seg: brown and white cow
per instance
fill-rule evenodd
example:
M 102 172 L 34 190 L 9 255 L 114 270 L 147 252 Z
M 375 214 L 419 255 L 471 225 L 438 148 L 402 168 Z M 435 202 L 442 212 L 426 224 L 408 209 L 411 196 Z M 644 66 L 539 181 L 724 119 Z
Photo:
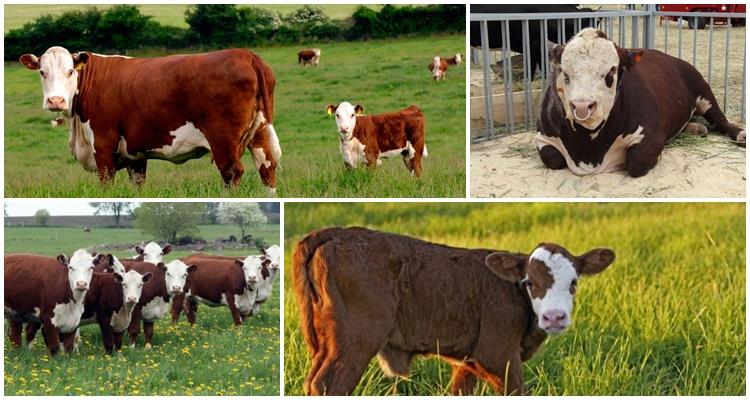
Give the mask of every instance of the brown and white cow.
M 449 65 L 455 65 L 457 66 L 461 64 L 462 58 L 460 53 L 457 53 L 454 57 L 450 58 L 443 58 L 439 56 L 435 56 L 432 61 L 427 68 L 431 71 L 434 81 L 438 81 L 445 78 L 445 74 L 448 69 Z
M 153 277 L 151 282 L 143 287 L 140 299 L 134 308 L 128 330 L 131 347 L 135 347 L 136 339 L 140 332 L 140 326 L 142 320 L 146 347 L 151 347 L 154 322 L 169 312 L 170 308 L 170 302 L 173 297 L 182 293 L 189 275 L 195 272 L 198 267 L 194 265 L 187 265 L 178 259 L 166 264 L 162 263 L 155 265 L 151 263 L 126 260 L 122 260 L 127 270 L 134 270 L 143 275 L 151 273 Z M 116 345 L 120 348 L 116 337 Z
M 92 253 L 82 249 L 76 251 L 69 260 L 64 254 L 53 258 L 31 254 L 7 254 L 4 259 L 5 314 L 9 321 L 9 336 L 13 347 L 20 347 L 23 323 L 41 324 L 50 355 L 58 354 L 61 340 L 67 353 L 73 349 L 75 334 L 84 310 L 84 300 L 91 283 L 95 265 L 100 263 L 105 259 L 105 255 Z
M 652 49 L 626 49 L 618 47 L 601 31 L 590 27 L 579 32 L 565 45 L 548 44 L 552 68 L 549 86 L 544 97 L 538 122 L 539 132 L 536 136 L 536 146 L 544 164 L 551 169 L 568 168 L 577 175 L 586 175 L 624 169 L 633 177 L 643 176 L 655 166 L 666 143 L 686 128 L 695 130 L 690 120 L 693 115 L 702 115 L 717 130 L 728 135 L 730 139 L 745 143 L 745 130 L 728 122 L 707 83 L 696 69 L 687 62 Z
M 314 395 L 343 395 L 352 393 L 372 358 L 377 355 L 382 369 L 388 375 L 408 376 L 412 358 L 421 355 L 438 355 L 453 365 L 452 393 L 470 395 L 478 378 L 485 380 L 500 393 L 523 394 L 522 363 L 531 357 L 548 335 L 562 332 L 572 324 L 573 299 L 579 275 L 599 273 L 612 263 L 615 254 L 609 249 L 595 249 L 577 257 L 556 244 L 542 243 L 529 254 L 480 249 L 453 248 L 404 236 L 358 228 L 330 228 L 311 233 L 296 245 L 292 266 L 293 291 L 300 311 L 301 326 L 313 364 L 304 383 L 304 393 Z
M 302 64 L 304 66 L 308 64 L 313 66 L 317 66 L 320 60 L 321 52 L 320 48 L 313 48 L 311 49 L 305 49 L 301 50 L 298 54 L 298 64 Z
M 69 145 L 73 155 L 86 170 L 97 172 L 102 183 L 112 181 L 117 170 L 127 168 L 132 180 L 137 183 L 144 182 L 148 159 L 162 159 L 178 164 L 210 153 L 226 185 L 238 185 L 244 170 L 241 158 L 246 147 L 250 149 L 256 163 L 265 167 L 262 178 L 271 191 L 275 165 L 281 153 L 273 123 L 275 77 L 269 66 L 257 55 L 245 49 L 233 49 L 201 54 L 181 55 L 144 59 L 116 56 L 105 56 L 87 52 L 71 54 L 64 48 L 55 46 L 39 57 L 28 53 L 19 59 L 28 69 L 40 71 L 43 92 L 43 108 L 67 114 L 70 134 Z
M 134 248 L 135 252 L 138 254 L 131 259 L 137 261 L 149 262 L 155 265 L 163 261 L 163 256 L 170 253 L 172 249 L 171 245 L 167 244 L 162 248 L 158 243 L 154 242 L 150 242 L 142 247 L 137 244 Z
M 244 318 L 252 315 L 260 282 L 268 278 L 270 274 L 268 267 L 272 260 L 258 256 L 249 256 L 242 259 L 235 258 L 225 259 L 220 256 L 203 257 L 199 255 L 182 258 L 183 262 L 198 266 L 198 270 L 189 277 L 184 292 L 184 310 L 188 320 L 191 325 L 195 324 L 198 302 L 213 307 L 228 306 L 235 325 L 241 325 Z M 175 324 L 179 318 L 180 310 L 178 306 L 179 297 L 175 297 L 172 310 L 172 320 Z
M 421 109 L 415 105 L 411 105 L 405 109 L 395 112 L 372 115 L 361 115 L 365 108 L 359 104 L 354 106 L 348 102 L 343 102 L 338 105 L 327 105 L 327 114 L 335 114 L 341 152 L 344 159 L 345 166 L 349 168 L 356 168 L 360 163 L 364 163 L 373 168 L 381 164 L 380 158 L 401 155 L 406 166 L 412 175 L 419 177 L 422 173 L 421 160 L 428 155 L 425 140 L 425 119 Z

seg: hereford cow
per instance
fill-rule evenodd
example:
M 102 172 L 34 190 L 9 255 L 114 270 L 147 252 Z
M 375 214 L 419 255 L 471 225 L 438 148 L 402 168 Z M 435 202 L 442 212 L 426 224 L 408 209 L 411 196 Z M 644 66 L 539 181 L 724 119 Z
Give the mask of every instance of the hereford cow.
M 152 282 L 144 286 L 138 303 L 134 308 L 128 330 L 131 347 L 135 347 L 136 339 L 140 332 L 140 325 L 142 320 L 146 348 L 151 347 L 154 322 L 164 316 L 170 309 L 170 302 L 173 297 L 182 293 L 189 275 L 193 273 L 199 268 L 195 265 L 187 265 L 178 259 L 166 264 L 162 263 L 155 265 L 151 263 L 125 260 L 124 264 L 127 270 L 134 270 L 141 274 L 152 273 Z M 117 340 L 121 342 L 121 338 L 115 337 L 118 348 Z
M 79 326 L 98 323 L 102 336 L 102 342 L 106 352 L 112 355 L 116 344 L 118 351 L 121 346 L 123 334 L 129 325 L 132 312 L 140 298 L 144 284 L 151 280 L 152 274 L 148 272 L 142 275 L 133 270 L 125 272 L 125 268 L 115 257 L 108 253 L 106 260 L 101 264 L 96 265 L 89 289 L 84 300 L 84 309 Z M 27 329 L 27 341 L 30 347 L 37 331 L 42 326 L 38 324 L 28 324 Z M 78 343 L 79 329 L 76 329 L 75 348 Z
M 139 184 L 145 181 L 147 159 L 162 159 L 178 164 L 210 153 L 226 185 L 238 185 L 244 169 L 241 159 L 245 148 L 250 148 L 265 184 L 274 192 L 275 164 L 281 154 L 273 124 L 274 74 L 258 55 L 243 49 L 226 50 L 202 54 L 171 56 L 147 59 L 139 59 L 121 56 L 104 56 L 88 52 L 71 54 L 63 47 L 52 47 L 39 57 L 26 53 L 19 60 L 29 69 L 40 71 L 43 92 L 43 108 L 57 112 L 62 111 L 67 115 L 70 134 L 69 146 L 73 155 L 87 171 L 96 171 L 102 183 L 110 182 L 118 169 L 127 168 L 132 180 Z
M 388 375 L 408 376 L 411 360 L 418 355 L 438 355 L 453 364 L 452 393 L 471 394 L 477 377 L 483 379 L 501 393 L 524 394 L 521 363 L 530 358 L 549 334 L 561 333 L 572 323 L 573 300 L 579 275 L 601 273 L 614 259 L 614 253 L 607 249 L 595 249 L 577 257 L 556 244 L 542 243 L 529 254 L 491 250 L 454 248 L 399 235 L 377 232 L 361 228 L 331 228 L 311 233 L 298 243 L 293 257 L 292 278 L 295 297 L 299 306 L 302 329 L 312 360 L 312 366 L 304 384 L 305 393 L 313 395 L 343 395 L 352 393 L 372 358 L 377 355 L 382 369 Z
M 157 264 L 163 261 L 163 256 L 170 253 L 172 248 L 171 245 L 167 244 L 162 248 L 158 243 L 154 242 L 149 242 L 146 246 L 142 247 L 137 245 L 134 248 L 137 254 L 131 260 L 138 261 L 148 262 L 153 264 Z
M 182 259 L 183 262 L 198 266 L 196 272 L 192 274 L 186 284 L 184 292 L 184 310 L 191 326 L 195 323 L 198 303 L 202 303 L 211 307 L 227 306 L 236 325 L 241 325 L 243 318 L 250 316 L 255 302 L 259 282 L 269 276 L 268 264 L 272 261 L 256 256 L 250 256 L 243 259 L 234 258 L 230 260 L 225 259 L 205 258 L 198 256 L 190 256 Z M 172 310 L 173 324 L 179 319 L 178 297 L 175 297 Z
M 9 322 L 9 336 L 13 347 L 21 347 L 22 323 L 42 324 L 46 344 L 51 355 L 58 354 L 61 340 L 67 353 L 73 349 L 75 334 L 84 310 L 84 301 L 92 279 L 94 267 L 105 259 L 105 254 L 91 254 L 85 250 L 77 250 L 69 259 L 64 255 L 59 255 L 56 259 L 32 254 L 9 254 L 4 257 L 5 312 Z
M 434 57 L 432 62 L 429 64 L 428 68 L 431 72 L 434 80 L 437 81 L 444 78 L 449 65 L 455 65 L 457 66 L 461 64 L 461 54 L 457 53 L 454 57 L 450 58 L 442 58 L 438 56 Z
M 302 64 L 302 66 L 309 64 L 315 66 L 317 66 L 320 60 L 321 50 L 317 48 L 311 49 L 305 49 L 301 50 L 298 54 L 298 64 Z
M 268 300 L 272 294 L 273 284 L 280 268 L 281 256 L 281 247 L 274 245 L 266 249 L 261 249 L 264 263 L 266 259 L 271 260 L 268 265 L 269 275 L 263 275 L 257 286 L 257 294 L 251 315 L 259 315 L 261 305 Z
M 407 168 L 412 175 L 419 177 L 422 171 L 421 158 L 428 156 L 425 141 L 425 118 L 420 108 L 414 105 L 397 112 L 388 113 L 366 116 L 361 114 L 364 109 L 362 105 L 353 106 L 348 102 L 344 102 L 338 105 L 327 105 L 328 114 L 335 114 L 341 150 L 346 168 L 356 168 L 360 163 L 364 163 L 373 168 L 381 164 L 380 157 L 389 157 L 401 154 Z
M 624 168 L 632 178 L 643 176 L 655 166 L 666 142 L 680 133 L 684 128 L 695 129 L 689 121 L 694 114 L 701 115 L 717 130 L 728 135 L 730 139 L 745 143 L 745 130 L 730 124 L 720 108 L 711 89 L 698 71 L 689 63 L 656 50 L 646 49 L 624 49 L 617 46 L 601 31 L 590 28 L 583 30 L 565 45 L 548 44 L 553 65 L 549 86 L 544 97 L 538 122 L 539 132 L 536 136 L 536 145 L 543 163 L 553 169 L 568 168 L 577 175 L 586 175 L 611 171 Z

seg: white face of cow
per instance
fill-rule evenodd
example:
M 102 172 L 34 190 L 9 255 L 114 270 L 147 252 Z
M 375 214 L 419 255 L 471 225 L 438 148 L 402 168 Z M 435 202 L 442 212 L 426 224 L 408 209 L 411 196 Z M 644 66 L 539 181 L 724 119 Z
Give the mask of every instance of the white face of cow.
M 64 48 L 56 46 L 50 48 L 39 58 L 31 54 L 25 54 L 18 60 L 29 69 L 39 71 L 41 79 L 43 94 L 43 108 L 52 111 L 64 111 L 69 109 L 73 98 L 77 91 L 78 70 L 75 66 L 83 66 L 89 57 L 86 53 L 79 53 L 72 55 Z
M 71 289 L 75 291 L 83 291 L 88 290 L 91 279 L 93 275 L 95 265 L 103 262 L 106 257 L 104 254 L 91 254 L 85 250 L 81 249 L 76 251 L 70 259 L 63 255 L 57 257 L 58 262 L 68 268 L 68 278 Z
M 354 106 L 348 102 L 343 102 L 337 106 L 331 105 L 327 106 L 327 113 L 336 115 L 335 116 L 338 132 L 342 139 L 349 140 L 352 138 L 356 123 L 356 115 L 361 114 L 364 109 L 363 105 L 359 105 Z
M 173 295 L 183 292 L 188 274 L 196 270 L 198 266 L 192 265 L 189 266 L 179 260 L 175 260 L 167 264 L 159 264 L 159 267 L 165 271 L 165 278 L 166 288 L 169 293 Z
M 156 264 L 163 262 L 163 256 L 167 254 L 171 251 L 171 245 L 167 245 L 162 248 L 158 243 L 154 242 L 149 242 L 144 248 L 136 247 L 136 250 L 138 254 L 143 256 L 143 261 L 151 263 Z
M 143 275 L 134 270 L 132 270 L 120 275 L 122 277 L 123 297 L 123 301 L 127 304 L 132 305 L 138 302 L 140 298 L 144 284 L 150 281 L 152 277 L 152 273 L 148 272 Z
M 281 256 L 281 250 L 279 246 L 274 245 L 265 250 L 266 255 L 271 259 L 272 262 L 269 267 L 273 270 L 278 270 L 280 266 Z
M 528 295 L 539 328 L 550 334 L 559 333 L 568 328 L 572 322 L 573 300 L 576 291 L 579 274 L 597 274 L 614 262 L 614 253 L 608 249 L 595 249 L 579 257 L 573 256 L 565 249 L 553 244 L 541 244 L 528 257 L 503 252 L 493 253 L 487 257 L 486 264 L 494 272 L 503 279 L 519 283 Z
M 462 61 L 462 57 L 460 53 L 458 53 L 454 56 L 454 60 L 455 60 L 457 65 L 460 65 Z
M 246 283 L 246 287 L 250 290 L 254 290 L 259 281 L 266 278 L 268 275 L 267 268 L 265 275 L 263 269 L 263 264 L 264 262 L 261 256 L 250 256 L 243 260 L 236 260 L 235 263 L 238 267 L 242 268 Z
M 556 81 L 556 92 L 561 100 L 568 120 L 576 123 L 590 130 L 595 130 L 607 119 L 615 101 L 617 87 L 619 58 L 617 50 L 613 42 L 607 39 L 605 33 L 592 28 L 587 28 L 581 31 L 564 46 L 555 46 L 552 50 L 554 60 L 554 53 L 562 51 L 559 61 L 559 69 Z

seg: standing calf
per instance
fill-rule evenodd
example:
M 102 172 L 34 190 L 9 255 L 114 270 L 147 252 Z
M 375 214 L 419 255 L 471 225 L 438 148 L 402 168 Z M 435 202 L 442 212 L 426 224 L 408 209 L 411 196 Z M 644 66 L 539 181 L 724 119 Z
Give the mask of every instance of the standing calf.
M 437 56 L 434 57 L 432 62 L 429 64 L 428 68 L 431 72 L 434 80 L 437 81 L 444 78 L 449 65 L 455 65 L 457 66 L 461 64 L 461 54 L 457 54 L 453 57 L 448 59 Z
M 401 154 L 405 165 L 412 175 L 419 177 L 422 171 L 421 162 L 422 157 L 428 156 L 425 141 L 425 118 L 420 108 L 414 105 L 400 111 L 366 116 L 361 114 L 364 109 L 362 105 L 353 106 L 348 102 L 344 102 L 338 105 L 327 105 L 327 113 L 335 115 L 340 144 L 340 150 L 344 158 L 345 166 L 349 168 L 356 168 L 359 163 L 364 163 L 373 168 L 381 164 L 380 157 L 389 157 Z
M 315 66 L 317 66 L 320 60 L 321 50 L 317 48 L 311 49 L 305 49 L 301 50 L 298 54 L 298 64 L 302 64 L 304 66 L 308 64 Z
M 399 235 L 372 231 L 362 228 L 331 228 L 311 233 L 300 241 L 295 250 L 292 268 L 293 289 L 300 311 L 302 329 L 312 360 L 312 366 L 304 384 L 305 393 L 312 395 L 343 395 L 352 393 L 371 359 L 377 355 L 385 375 L 407 376 L 414 355 L 438 355 L 453 365 L 452 394 L 471 394 L 477 378 L 485 379 L 498 393 L 523 394 L 522 362 L 530 358 L 549 334 L 563 332 L 572 323 L 572 311 L 578 276 L 602 272 L 614 259 L 614 253 L 607 249 L 595 249 L 577 257 L 556 244 L 542 243 L 530 255 L 490 250 L 453 248 Z

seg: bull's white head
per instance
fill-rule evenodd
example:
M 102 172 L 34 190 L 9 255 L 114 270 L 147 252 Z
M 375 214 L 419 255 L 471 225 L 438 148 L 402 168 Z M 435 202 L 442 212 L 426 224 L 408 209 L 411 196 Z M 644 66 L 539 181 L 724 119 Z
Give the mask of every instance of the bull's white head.
M 159 263 L 157 266 L 165 272 L 165 278 L 166 290 L 172 295 L 178 294 L 183 292 L 187 278 L 189 273 L 193 272 L 198 268 L 195 264 L 189 266 L 179 260 L 175 260 L 167 264 Z
M 271 263 L 269 258 L 262 256 L 250 256 L 242 260 L 235 260 L 235 265 L 242 269 L 246 284 L 247 290 L 255 290 L 258 284 L 261 280 L 265 280 L 269 278 L 270 272 L 268 268 Z
M 354 106 L 348 102 L 343 102 L 338 105 L 328 105 L 326 109 L 328 114 L 334 114 L 335 116 L 337 127 L 340 137 L 345 140 L 351 140 L 356 124 L 356 117 L 364 111 L 364 107 L 361 105 Z
M 456 65 L 460 65 L 462 61 L 462 57 L 460 53 L 458 53 L 454 56 L 454 60 L 456 63 Z
M 78 70 L 83 67 L 88 60 L 88 54 L 83 52 L 72 54 L 63 47 L 56 46 L 49 48 L 40 58 L 32 54 L 26 54 L 20 57 L 19 61 L 30 70 L 38 70 L 41 76 L 43 95 L 43 108 L 52 111 L 66 111 L 70 109 L 73 98 L 77 91 Z
M 613 262 L 615 257 L 614 252 L 608 249 L 594 249 L 580 256 L 574 256 L 565 249 L 555 244 L 540 244 L 529 256 L 504 252 L 491 253 L 486 260 L 486 265 L 497 275 L 503 279 L 520 284 L 529 297 L 534 312 L 537 317 L 537 326 L 548 333 L 558 333 L 564 331 L 572 322 L 573 300 L 576 290 L 579 275 L 589 275 L 601 272 Z
M 167 254 L 171 251 L 171 245 L 167 244 L 162 248 L 158 243 L 154 242 L 150 242 L 144 247 L 136 246 L 135 249 L 138 254 L 135 258 L 136 260 L 157 264 L 163 261 L 163 256 Z
M 122 285 L 123 291 L 123 299 L 124 303 L 132 306 L 140 300 L 141 295 L 144 284 L 148 282 L 152 279 L 153 274 L 150 271 L 142 275 L 133 269 L 121 275 L 116 272 L 114 275 Z
M 68 276 L 69 284 L 72 290 L 80 292 L 85 291 L 89 289 L 90 282 L 93 275 L 95 265 L 99 264 L 105 261 L 106 257 L 104 254 L 92 254 L 85 250 L 79 248 L 69 260 L 64 254 L 57 256 L 57 261 L 68 268 Z
M 553 69 L 550 85 L 554 85 L 556 93 L 562 102 L 566 117 L 572 126 L 574 122 L 589 130 L 598 130 L 608 118 L 615 101 L 618 84 L 619 74 L 641 60 L 642 52 L 630 52 L 616 46 L 602 31 L 592 28 L 586 28 L 577 33 L 566 45 L 558 45 L 548 41 L 547 45 Z

